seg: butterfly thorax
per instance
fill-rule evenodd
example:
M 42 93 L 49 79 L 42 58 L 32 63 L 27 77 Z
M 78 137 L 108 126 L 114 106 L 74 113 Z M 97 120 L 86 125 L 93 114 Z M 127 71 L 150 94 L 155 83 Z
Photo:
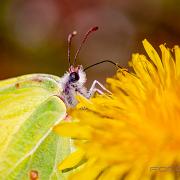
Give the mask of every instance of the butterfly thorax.
M 82 66 L 79 66 L 75 68 L 71 66 L 68 72 L 66 72 L 62 78 L 60 83 L 62 87 L 63 91 L 61 95 L 62 98 L 65 103 L 68 107 L 72 107 L 76 105 L 77 103 L 76 97 L 78 93 L 86 97 L 87 95 L 87 91 L 85 87 L 86 77 L 86 75 L 84 71 L 83 70 Z

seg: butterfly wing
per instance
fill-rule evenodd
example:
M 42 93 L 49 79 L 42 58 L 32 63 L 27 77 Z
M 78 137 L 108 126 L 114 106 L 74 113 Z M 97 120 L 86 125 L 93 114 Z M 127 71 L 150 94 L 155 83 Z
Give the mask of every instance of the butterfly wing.
M 66 116 L 66 107 L 62 100 L 56 96 L 61 94 L 62 90 L 58 82 L 60 78 L 55 76 L 42 74 L 32 74 L 6 80 L 0 82 L 0 155 L 0 179 L 27 179 L 32 170 L 36 170 L 43 179 L 50 179 L 54 176 L 57 177 L 61 175 L 56 172 L 56 164 L 61 159 L 69 152 L 69 139 L 60 138 L 51 131 L 53 126 L 56 124 Z

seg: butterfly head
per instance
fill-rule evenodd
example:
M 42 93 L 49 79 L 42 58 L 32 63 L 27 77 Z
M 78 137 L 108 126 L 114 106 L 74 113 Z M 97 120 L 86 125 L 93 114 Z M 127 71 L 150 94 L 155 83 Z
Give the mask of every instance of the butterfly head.
M 82 85 L 83 84 L 86 82 L 86 74 L 83 69 L 83 66 L 81 65 L 79 65 L 75 67 L 74 66 L 70 66 L 69 70 L 68 74 L 69 72 L 69 83 L 75 84 L 77 83 Z
M 80 65 L 76 66 L 72 66 L 72 64 L 69 69 L 64 75 L 61 79 L 60 82 L 61 88 L 62 86 L 63 91 L 61 95 L 61 99 L 63 99 L 63 100 L 68 107 L 72 107 L 76 105 L 77 104 L 76 95 L 77 92 L 83 95 L 84 96 L 86 96 L 87 91 L 86 90 L 85 85 L 84 85 L 86 81 L 86 73 L 84 71 L 82 66 Z

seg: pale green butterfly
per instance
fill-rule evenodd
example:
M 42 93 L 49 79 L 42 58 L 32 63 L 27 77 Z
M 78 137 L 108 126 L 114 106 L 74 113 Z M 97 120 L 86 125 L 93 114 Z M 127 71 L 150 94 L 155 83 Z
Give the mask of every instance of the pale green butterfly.
M 100 85 L 102 89 L 109 92 L 106 88 L 97 81 L 94 81 L 89 91 L 87 91 L 84 85 L 86 81 L 86 77 L 85 70 L 95 65 L 105 62 L 116 64 L 111 61 L 107 60 L 99 62 L 84 69 L 82 66 L 74 66 L 82 45 L 85 41 L 90 33 L 97 30 L 99 28 L 95 27 L 87 32 L 75 56 L 73 65 L 71 65 L 70 58 L 70 49 L 72 38 L 77 32 L 74 32 L 68 36 L 68 59 L 70 67 L 68 72 L 66 72 L 62 78 L 53 75 L 41 74 L 34 74 L 26 75 L 6 80 L 0 81 L 0 155 L 0 179 L 8 180 L 9 179 L 15 180 L 28 179 L 34 175 L 44 180 L 49 179 L 63 179 L 67 176 L 57 171 L 57 164 L 70 153 L 70 139 L 60 137 L 53 132 L 52 128 L 58 123 L 66 117 L 66 108 L 75 106 L 77 103 L 75 96 L 78 93 L 88 98 L 92 96 L 95 91 L 101 93 L 104 93 L 95 87 L 96 83 Z

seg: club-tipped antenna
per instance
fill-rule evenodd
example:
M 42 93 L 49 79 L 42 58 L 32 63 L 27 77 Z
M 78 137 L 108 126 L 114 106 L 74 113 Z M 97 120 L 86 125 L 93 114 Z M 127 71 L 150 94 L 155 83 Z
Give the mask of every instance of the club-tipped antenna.
M 98 62 L 89 66 L 84 69 L 84 71 L 85 71 L 90 68 L 100 64 L 103 63 L 108 62 L 112 64 L 118 68 L 123 68 L 121 67 L 116 63 L 110 60 L 104 60 L 99 62 Z
M 74 31 L 68 35 L 68 58 L 69 68 L 71 65 L 71 53 L 70 55 L 71 51 L 71 47 L 72 39 L 77 33 L 77 31 Z
M 82 47 L 85 42 L 90 34 L 93 32 L 98 30 L 98 26 L 94 26 L 96 27 L 92 27 L 92 28 L 88 30 L 83 39 L 75 55 L 73 65 L 74 66 L 76 62 L 77 58 Z

